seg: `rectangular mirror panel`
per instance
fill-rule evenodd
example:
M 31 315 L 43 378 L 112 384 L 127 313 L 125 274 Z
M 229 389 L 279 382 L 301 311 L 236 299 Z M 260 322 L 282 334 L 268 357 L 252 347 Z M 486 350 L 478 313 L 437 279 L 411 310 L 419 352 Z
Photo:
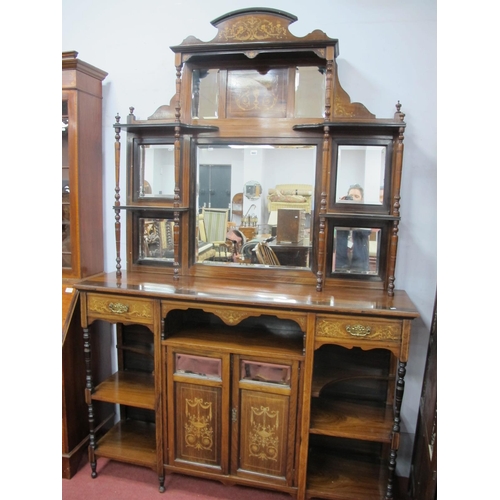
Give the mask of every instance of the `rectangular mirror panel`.
M 192 89 L 192 117 L 204 119 L 218 119 L 219 92 L 220 71 L 217 69 L 194 69 L 192 76 L 193 80 Z
M 336 191 L 335 202 L 349 204 L 351 203 L 379 205 L 383 205 L 383 195 L 385 178 L 386 156 L 386 146 L 348 145 L 339 145 L 337 152 L 337 172 Z
M 139 260 L 149 260 L 159 262 L 174 262 L 174 221 L 171 219 L 149 218 L 140 218 L 139 221 L 141 238 L 139 248 Z
M 297 67 L 295 77 L 295 117 L 300 118 L 307 118 L 324 117 L 325 107 L 325 96 L 326 82 L 324 74 L 324 68 L 314 67 Z
M 317 155 L 317 146 L 309 144 L 300 145 L 266 144 L 245 145 L 239 144 L 229 145 L 212 144 L 197 146 L 197 160 L 196 235 L 198 251 L 196 262 L 247 265 L 273 265 L 310 268 L 312 223 L 314 207 L 314 192 Z
M 221 372 L 222 366 L 221 359 L 202 356 L 198 356 L 190 354 L 175 353 L 175 373 L 197 375 L 220 380 L 222 375 Z
M 249 380 L 290 386 L 291 378 L 291 366 L 275 364 L 254 361 L 242 360 L 241 363 L 241 367 L 240 380 Z
M 193 118 L 205 119 L 262 117 L 287 118 L 294 108 L 294 116 L 298 118 L 317 118 L 324 117 L 326 80 L 324 68 L 315 66 L 301 66 L 293 68 L 284 67 L 263 71 L 239 69 L 235 70 L 229 70 L 213 68 L 207 69 L 193 69 L 192 76 L 192 109 L 191 114 Z M 222 116 L 219 115 L 219 92 L 224 92 L 227 109 L 221 111 Z M 294 85 L 294 103 L 288 103 L 289 89 L 290 85 Z M 226 88 L 220 88 L 221 82 L 227 82 Z
M 166 196 L 173 196 L 175 188 L 175 175 L 174 148 L 174 144 L 140 144 L 139 149 L 140 172 L 139 187 L 139 198 L 146 198 Z
M 334 227 L 334 233 L 332 270 L 335 274 L 339 273 L 352 274 L 375 275 L 379 274 L 380 258 L 381 228 L 342 227 Z

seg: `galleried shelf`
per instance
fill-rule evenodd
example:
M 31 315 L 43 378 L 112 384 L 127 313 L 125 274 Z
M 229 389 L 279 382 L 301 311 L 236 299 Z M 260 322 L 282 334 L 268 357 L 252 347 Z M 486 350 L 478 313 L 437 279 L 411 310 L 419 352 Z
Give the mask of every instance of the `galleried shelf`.
M 268 7 L 234 11 L 213 20 L 217 35 L 208 43 L 191 36 L 173 47 L 176 70 L 175 95 L 145 120 L 137 120 L 132 107 L 125 123 L 115 122 L 115 228 L 117 251 L 116 271 L 79 282 L 84 333 L 95 320 L 117 325 L 118 371 L 94 387 L 93 369 L 88 364 L 86 393 L 90 416 L 96 401 L 120 405 L 114 429 L 100 437 L 90 418 L 91 438 L 89 453 L 92 475 L 97 476 L 98 455 L 150 467 L 157 472 L 160 492 L 165 490 L 165 474 L 180 473 L 288 493 L 293 499 L 390 500 L 395 498 L 395 471 L 400 438 L 400 419 L 412 321 L 419 315 L 405 292 L 394 287 L 400 213 L 400 192 L 405 124 L 399 101 L 393 118 L 378 119 L 360 103 L 352 102 L 337 79 L 338 41 L 317 30 L 303 37 L 294 36 L 288 29 L 297 17 Z M 120 175 L 123 164 L 127 173 L 125 203 L 120 202 Z M 122 236 L 126 240 L 126 264 L 123 270 L 120 251 Z M 87 335 L 84 350 L 89 357 L 95 345 Z M 122 214 L 127 220 L 122 234 Z M 122 133 L 126 147 L 121 153 Z

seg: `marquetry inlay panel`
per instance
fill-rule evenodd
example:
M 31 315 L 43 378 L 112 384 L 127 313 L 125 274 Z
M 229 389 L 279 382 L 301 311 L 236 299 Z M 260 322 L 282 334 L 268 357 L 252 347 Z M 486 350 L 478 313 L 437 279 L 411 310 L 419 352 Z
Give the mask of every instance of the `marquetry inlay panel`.
M 176 438 L 176 458 L 182 460 L 201 464 L 220 465 L 220 429 L 221 389 L 198 386 L 196 384 L 176 383 L 176 428 L 175 432 Z
M 202 398 L 185 399 L 185 414 L 186 420 L 184 436 L 187 448 L 191 447 L 200 450 L 206 450 L 210 451 L 213 449 L 214 437 L 213 420 L 212 403 L 204 401 Z
M 284 24 L 282 20 L 272 20 L 255 16 L 248 16 L 243 19 L 232 22 L 221 28 L 215 40 L 226 42 L 237 42 L 279 40 L 287 37 L 288 33 L 288 23 Z
M 355 339 L 362 340 L 399 342 L 401 338 L 401 334 L 402 330 L 400 322 L 392 322 L 382 321 L 375 319 L 366 320 L 366 319 L 343 317 L 323 317 L 319 316 L 316 323 L 316 338 L 321 337 L 341 339 Z
M 87 299 L 87 307 L 89 316 L 106 318 L 112 321 L 121 321 L 125 320 L 151 324 L 154 322 L 154 302 L 151 300 L 134 298 L 130 299 L 120 296 L 93 294 L 88 294 Z
M 240 458 L 239 469 L 253 472 L 282 477 L 286 474 L 288 423 L 289 400 L 287 396 L 243 390 L 241 394 L 241 401 Z
M 279 411 L 274 411 L 267 407 L 262 406 L 256 407 L 251 406 L 249 446 L 248 452 L 250 457 L 255 457 L 260 460 L 271 460 L 276 461 L 279 447 L 279 438 L 278 434 L 279 426 Z
M 287 96 L 288 68 L 269 69 L 265 74 L 254 70 L 232 70 L 228 72 L 227 95 L 227 118 L 261 117 L 274 118 L 285 118 L 287 109 L 286 94 Z

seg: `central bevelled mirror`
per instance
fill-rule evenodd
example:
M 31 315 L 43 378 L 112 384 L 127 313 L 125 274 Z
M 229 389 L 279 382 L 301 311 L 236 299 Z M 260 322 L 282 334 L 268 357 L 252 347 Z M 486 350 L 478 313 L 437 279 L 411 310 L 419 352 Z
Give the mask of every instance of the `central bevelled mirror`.
M 312 230 L 317 152 L 317 146 L 313 144 L 250 144 L 209 144 L 197 146 L 196 235 L 196 262 L 207 265 L 276 266 L 307 268 L 311 266 Z

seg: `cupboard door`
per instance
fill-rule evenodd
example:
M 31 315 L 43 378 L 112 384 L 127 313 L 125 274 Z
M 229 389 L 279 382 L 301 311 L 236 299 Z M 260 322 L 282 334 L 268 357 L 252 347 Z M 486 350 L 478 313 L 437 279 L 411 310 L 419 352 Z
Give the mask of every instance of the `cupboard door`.
M 253 477 L 257 474 L 261 475 L 260 479 L 270 483 L 290 485 L 293 481 L 294 448 L 296 419 L 296 395 L 298 363 L 288 364 L 280 362 L 266 362 L 236 355 L 233 364 L 233 420 L 232 473 L 244 477 Z
M 173 347 L 169 347 L 167 376 L 169 380 L 168 414 L 169 434 L 169 464 L 184 468 L 202 470 L 208 470 L 212 473 L 227 473 L 228 453 L 228 437 L 227 433 L 228 419 L 227 413 L 229 394 L 229 356 L 195 351 L 183 352 Z
M 175 386 L 175 404 L 177 410 L 175 456 L 176 461 L 184 461 L 199 464 L 204 464 L 221 468 L 221 445 L 220 441 L 221 431 L 221 387 L 205 387 L 194 384 L 177 382 Z

